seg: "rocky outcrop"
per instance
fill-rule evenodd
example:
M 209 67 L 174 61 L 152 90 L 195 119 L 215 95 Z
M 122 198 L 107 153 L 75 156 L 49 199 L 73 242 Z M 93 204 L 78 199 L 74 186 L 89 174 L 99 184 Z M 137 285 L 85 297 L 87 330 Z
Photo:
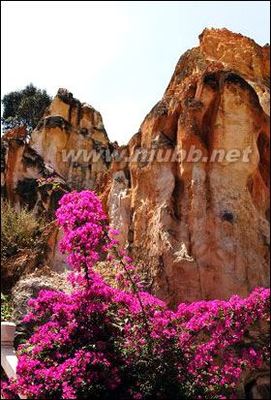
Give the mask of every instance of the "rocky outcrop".
M 82 104 L 70 93 L 64 89 L 59 89 L 46 114 L 31 135 L 30 145 L 44 160 L 48 164 L 74 189 L 88 188 L 92 189 L 96 187 L 102 179 L 107 170 L 110 159 L 110 147 L 108 138 L 102 120 L 101 114 L 88 104 Z
M 29 138 L 25 127 L 19 127 L 5 133 L 2 138 L 1 145 L 1 192 L 2 198 L 6 199 L 17 208 L 21 206 L 27 206 L 31 208 L 36 208 L 37 213 L 44 211 L 52 216 L 57 206 L 57 202 L 61 195 L 70 189 L 65 181 L 55 170 L 45 163 L 43 158 L 29 145 Z
M 12 318 L 16 323 L 16 330 L 14 344 L 16 348 L 29 337 L 28 326 L 22 321 L 28 310 L 28 302 L 30 298 L 36 298 L 41 290 L 55 290 L 68 292 L 71 288 L 68 283 L 66 273 L 53 272 L 50 267 L 46 267 L 41 270 L 37 270 L 21 278 L 12 289 Z
M 53 217 L 60 196 L 67 190 L 89 188 L 99 193 L 113 226 L 120 229 L 120 242 L 137 260 L 144 261 L 153 281 L 152 291 L 173 306 L 181 301 L 191 301 L 199 299 L 228 298 L 233 294 L 246 295 L 255 287 L 268 285 L 269 227 L 269 46 L 260 47 L 252 40 L 224 29 L 205 29 L 199 37 L 199 46 L 187 51 L 180 59 L 163 97 L 153 108 L 127 146 L 119 147 L 109 142 L 100 113 L 90 106 L 79 102 L 66 89 L 60 89 L 28 141 L 22 128 L 5 135 L 1 167 L 4 195 L 15 204 L 31 203 L 31 207 L 40 207 Z M 56 270 L 63 268 L 63 260 L 56 249 L 61 232 L 54 230 L 50 236 L 50 251 L 47 255 L 48 264 L 56 266 Z
M 82 104 L 69 92 L 65 89 L 60 89 L 34 131 L 29 135 L 24 125 L 9 131 L 3 136 L 1 154 L 1 179 L 2 193 L 13 205 L 28 204 L 31 208 L 39 206 L 53 215 L 57 205 L 58 200 L 65 191 L 75 189 L 90 188 L 98 191 L 104 180 L 111 160 L 111 153 L 114 147 L 109 142 L 100 113 L 86 103 Z
M 269 122 L 268 116 L 269 82 L 268 46 L 261 48 L 254 41 L 226 30 L 205 30 L 200 36 L 200 46 L 186 52 L 180 59 L 167 89 L 161 101 L 152 109 L 143 122 L 138 133 L 130 141 L 126 149 L 131 159 L 124 165 L 120 162 L 113 162 L 111 186 L 107 200 L 107 205 L 112 224 L 121 230 L 122 245 L 127 244 L 134 257 L 145 261 L 152 274 L 154 281 L 153 291 L 173 305 L 181 301 L 191 301 L 199 299 L 228 298 L 233 292 L 245 296 L 254 287 L 268 285 L 269 223 L 268 170 Z M 183 157 L 193 150 L 190 159 Z M 219 159 L 219 153 L 225 156 Z
M 26 207 L 32 209 L 38 217 L 42 216 L 48 223 L 54 219 L 59 200 L 66 192 L 73 189 L 90 188 L 99 191 L 106 179 L 107 172 L 113 147 L 109 142 L 105 131 L 100 113 L 90 106 L 79 102 L 66 89 L 60 89 L 36 128 L 30 135 L 25 127 L 21 126 L 6 132 L 2 137 L 1 146 L 1 194 L 3 199 L 7 200 L 16 208 Z M 47 225 L 40 239 L 42 250 L 38 246 L 32 250 L 23 249 L 4 260 L 2 267 L 2 280 L 6 290 L 13 286 L 19 279 L 37 270 L 44 271 L 47 266 L 53 271 L 62 272 L 67 268 L 64 257 L 60 252 L 58 247 L 61 234 L 57 225 L 53 222 Z
M 55 290 L 68 291 L 70 288 L 67 282 L 66 275 L 65 273 L 61 274 L 54 272 L 47 268 L 46 270 L 33 272 L 24 277 L 14 286 L 12 291 L 13 313 L 13 319 L 16 321 L 20 321 L 27 312 L 27 303 L 30 298 L 36 298 L 40 290 Z

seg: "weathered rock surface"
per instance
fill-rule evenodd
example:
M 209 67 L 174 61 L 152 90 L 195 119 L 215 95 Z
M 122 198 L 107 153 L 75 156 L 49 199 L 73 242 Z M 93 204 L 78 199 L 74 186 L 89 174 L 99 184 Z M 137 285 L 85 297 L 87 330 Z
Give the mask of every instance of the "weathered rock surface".
M 23 340 L 29 337 L 26 325 L 22 321 L 23 317 L 27 314 L 28 308 L 28 302 L 30 298 L 36 298 L 41 290 L 58 290 L 67 292 L 71 289 L 66 278 L 66 273 L 53 272 L 50 267 L 46 267 L 41 270 L 37 270 L 32 273 L 22 277 L 12 289 L 12 303 L 13 307 L 12 318 L 16 323 L 16 331 L 14 344 L 16 349 L 20 343 L 21 344 Z
M 105 131 L 100 113 L 90 106 L 79 102 L 66 89 L 59 89 L 58 93 L 47 110 L 44 117 L 33 132 L 30 137 L 25 127 L 22 126 L 6 132 L 3 136 L 1 144 L 1 196 L 17 208 L 25 206 L 33 209 L 39 217 L 43 215 L 46 220 L 50 221 L 54 219 L 59 199 L 68 191 L 72 189 L 90 188 L 98 191 L 104 180 L 110 163 L 110 153 L 112 146 L 109 142 Z M 2 278 L 6 287 L 12 286 L 20 277 L 32 272 L 36 268 L 40 269 L 47 265 L 54 271 L 62 272 L 66 267 L 65 258 L 59 251 L 58 246 L 61 234 L 56 224 L 50 224 L 41 239 L 46 246 L 41 256 L 39 248 L 30 252 L 22 251 L 10 259 L 4 261 L 2 268 Z
M 127 246 L 134 258 L 144 261 L 153 276 L 153 292 L 173 306 L 181 301 L 191 301 L 199 299 L 228 298 L 233 294 L 246 295 L 256 286 L 267 286 L 269 282 L 269 168 L 269 46 L 260 47 L 252 40 L 224 29 L 206 29 L 200 36 L 200 46 L 187 51 L 180 59 L 162 99 L 149 113 L 127 146 L 119 148 L 109 142 L 100 114 L 90 106 L 82 104 L 66 90 L 60 89 L 43 118 L 33 132 L 29 144 L 22 131 L 6 135 L 1 169 L 5 195 L 16 204 L 31 201 L 49 212 L 57 206 L 57 199 L 69 188 L 93 188 L 100 194 L 113 226 L 121 229 L 120 241 L 122 246 Z M 49 259 L 61 270 L 64 262 L 56 250 L 59 232 L 53 231 Z M 192 150 L 201 151 L 202 157 L 189 161 L 181 157 Z M 25 183 L 37 187 L 34 191 L 36 197 L 28 196 Z M 118 150 L 123 157 L 112 159 L 113 150 Z M 233 160 L 237 150 L 240 156 Z M 233 151 L 233 156 L 224 157 Z M 20 191 L 20 182 L 24 182 Z
M 106 150 L 109 154 L 109 141 L 102 120 L 101 114 L 88 104 L 81 104 L 78 100 L 74 99 L 73 95 L 64 89 L 60 89 L 50 105 L 46 116 L 41 120 L 31 136 L 30 146 L 44 159 L 45 163 L 49 164 L 72 188 L 88 188 L 93 189 L 106 172 L 108 165 L 106 158 Z
M 200 36 L 200 46 L 186 52 L 180 59 L 167 89 L 161 101 L 152 109 L 143 122 L 138 133 L 132 138 L 127 147 L 130 157 L 140 153 L 140 162 L 112 163 L 112 181 L 107 202 L 108 211 L 114 226 L 120 228 L 122 244 L 128 244 L 133 257 L 144 260 L 153 273 L 155 293 L 173 305 L 181 301 L 191 301 L 199 299 L 228 298 L 234 293 L 244 296 L 254 287 L 268 285 L 269 224 L 267 219 L 269 214 L 268 163 L 269 131 L 268 107 L 269 91 L 269 66 L 268 61 L 269 47 L 260 47 L 254 41 L 226 30 L 205 30 Z M 195 162 L 180 159 L 168 160 L 165 156 L 190 150 L 192 146 L 200 150 L 205 158 Z M 233 162 L 226 159 L 211 162 L 210 157 L 221 149 L 225 151 L 238 149 L 242 157 Z M 144 159 L 144 155 L 150 155 L 154 148 L 155 154 L 154 160 Z M 242 160 L 246 151 L 250 151 L 247 163 Z
M 38 125 L 29 138 L 25 127 L 19 127 L 7 132 L 2 138 L 1 159 L 1 179 L 2 195 L 15 205 L 29 204 L 32 208 L 40 205 L 49 212 L 55 210 L 59 197 L 66 191 L 72 189 L 90 188 L 98 190 L 103 181 L 109 166 L 111 159 L 110 155 L 113 147 L 109 142 L 100 113 L 86 103 L 82 104 L 69 92 L 65 89 L 60 89 Z
M 48 275 L 48 272 L 52 273 L 61 274 L 70 269 L 66 262 L 66 256 L 61 253 L 59 249 L 59 242 L 62 236 L 62 232 L 57 225 L 55 221 L 54 221 L 41 228 L 41 233 L 32 246 L 28 248 L 22 248 L 16 249 L 10 248 L 10 255 L 1 258 L 1 281 L 3 285 L 2 289 L 5 293 L 10 291 L 12 287 L 14 287 L 19 280 L 24 279 L 31 274 L 35 274 L 40 276 L 44 275 L 44 276 Z
M 12 291 L 13 313 L 13 319 L 16 321 L 20 321 L 27 312 L 27 303 L 30 298 L 36 298 L 40 290 L 55 290 L 68 291 L 70 288 L 67 282 L 65 273 L 60 274 L 52 271 L 47 267 L 47 270 L 39 271 L 34 272 L 24 277 L 14 286 Z
M 61 195 L 69 189 L 65 181 L 49 165 L 45 163 L 43 158 L 39 155 L 29 145 L 29 139 L 25 127 L 19 127 L 7 132 L 3 135 L 1 143 L 1 196 L 6 199 L 17 208 L 21 206 L 28 206 L 31 208 L 36 208 L 37 212 L 45 211 L 52 215 L 57 206 L 57 202 Z

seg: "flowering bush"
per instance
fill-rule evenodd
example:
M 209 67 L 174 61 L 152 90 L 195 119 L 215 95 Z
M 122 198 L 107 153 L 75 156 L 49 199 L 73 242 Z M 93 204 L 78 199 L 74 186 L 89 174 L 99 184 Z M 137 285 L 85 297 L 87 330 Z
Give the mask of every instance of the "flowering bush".
M 54 291 L 41 291 L 38 298 L 29 300 L 30 311 L 24 320 L 32 332 L 28 341 L 20 347 L 16 381 L 11 381 L 4 386 L 3 395 L 7 398 L 13 398 L 17 392 L 31 399 L 43 398 L 66 399 L 171 399 L 233 399 L 244 370 L 260 368 L 268 358 L 267 338 L 249 340 L 248 336 L 257 325 L 267 323 L 269 312 L 269 290 L 256 288 L 246 300 L 234 295 L 229 301 L 202 301 L 189 304 L 180 304 L 176 311 L 169 310 L 164 302 L 144 291 L 131 259 L 125 253 L 118 250 L 114 236 L 117 232 L 110 230 L 99 199 L 90 191 L 66 194 L 62 199 L 57 214 L 58 221 L 65 231 L 61 245 L 62 251 L 68 253 L 68 260 L 74 271 L 68 276 L 73 285 L 73 291 L 69 293 Z M 96 262 L 109 259 L 113 268 L 121 268 L 122 289 L 109 286 L 94 269 Z

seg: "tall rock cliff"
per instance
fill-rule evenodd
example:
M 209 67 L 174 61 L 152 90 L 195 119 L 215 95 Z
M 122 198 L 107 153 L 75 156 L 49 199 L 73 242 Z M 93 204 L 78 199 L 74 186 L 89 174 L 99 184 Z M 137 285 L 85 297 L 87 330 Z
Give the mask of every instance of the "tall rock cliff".
M 80 103 L 72 94 L 65 89 L 60 89 L 35 129 L 30 136 L 25 127 L 21 126 L 7 132 L 3 135 L 1 143 L 1 192 L 2 198 L 7 199 L 17 209 L 26 206 L 33 210 L 39 218 L 42 214 L 48 225 L 39 241 L 43 244 L 43 250 L 42 257 L 40 248 L 36 248 L 29 252 L 22 249 L 7 260 L 3 260 L 2 271 L 2 279 L 6 288 L 11 286 L 21 277 L 37 270 L 48 275 L 48 270 L 52 270 L 60 273 L 66 268 L 65 257 L 60 253 L 58 245 L 62 235 L 57 225 L 53 222 L 59 199 L 69 190 L 87 188 L 99 191 L 106 177 L 110 163 L 110 157 L 113 147 L 109 142 L 100 113 L 89 105 Z
M 110 157 L 113 147 L 109 142 L 103 123 L 101 114 L 88 104 L 82 104 L 69 92 L 65 89 L 60 89 L 35 129 L 29 137 L 25 127 L 21 126 L 5 133 L 2 139 L 1 154 L 1 178 L 2 194 L 17 206 L 27 204 L 35 208 L 54 211 L 57 205 L 57 201 L 63 192 L 69 190 L 86 188 L 98 190 L 105 178 L 110 162 Z
M 269 99 L 269 47 L 260 47 L 252 40 L 224 29 L 220 30 L 203 30 L 200 36 L 200 46 L 186 52 L 180 59 L 162 99 L 145 118 L 138 133 L 131 139 L 126 149 L 131 159 L 128 163 L 115 162 L 112 166 L 112 181 L 107 204 L 112 223 L 121 230 L 123 244 L 127 243 L 134 257 L 144 260 L 152 275 L 154 292 L 172 304 L 185 300 L 227 298 L 234 293 L 245 295 L 254 287 L 268 285 L 269 217 L 268 161 L 269 135 L 268 103 Z M 191 161 L 184 157 L 191 149 L 196 151 Z M 203 156 L 197 161 L 198 149 Z M 224 152 L 225 158 L 214 157 Z M 236 158 L 231 158 L 235 154 L 241 154 Z
M 260 47 L 252 40 L 227 30 L 206 29 L 200 36 L 199 46 L 187 51 L 180 59 L 162 99 L 150 112 L 128 144 L 120 148 L 109 142 L 100 114 L 90 106 L 82 104 L 64 89 L 60 90 L 32 135 L 29 143 L 20 138 L 14 139 L 14 133 L 7 134 L 2 165 L 3 183 L 8 198 L 18 203 L 18 183 L 30 178 L 34 183 L 51 176 L 67 186 L 61 190 L 91 188 L 99 193 L 113 226 L 120 229 L 121 246 L 126 246 L 135 259 L 143 261 L 153 281 L 152 291 L 172 305 L 182 302 L 200 299 L 227 298 L 233 294 L 247 295 L 253 287 L 268 285 L 269 229 L 269 116 L 269 46 Z
M 44 117 L 33 132 L 31 138 L 30 145 L 38 154 L 42 155 L 43 159 L 74 188 L 93 188 L 101 179 L 107 168 L 105 156 L 109 148 L 109 141 L 102 120 L 101 114 L 92 107 L 85 103 L 81 104 L 71 93 L 64 89 L 60 89 L 49 107 Z M 95 157 L 95 155 L 102 155 L 99 157 Z

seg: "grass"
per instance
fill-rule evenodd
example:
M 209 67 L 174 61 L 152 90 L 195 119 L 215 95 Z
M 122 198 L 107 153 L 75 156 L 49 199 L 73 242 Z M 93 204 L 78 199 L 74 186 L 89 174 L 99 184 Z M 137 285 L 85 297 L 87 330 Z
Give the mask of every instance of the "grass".
M 33 211 L 23 208 L 19 210 L 14 209 L 7 201 L 1 201 L 1 245 L 2 259 L 4 260 L 15 254 L 22 249 L 30 249 L 34 247 L 44 225 L 44 221 L 36 217 Z

